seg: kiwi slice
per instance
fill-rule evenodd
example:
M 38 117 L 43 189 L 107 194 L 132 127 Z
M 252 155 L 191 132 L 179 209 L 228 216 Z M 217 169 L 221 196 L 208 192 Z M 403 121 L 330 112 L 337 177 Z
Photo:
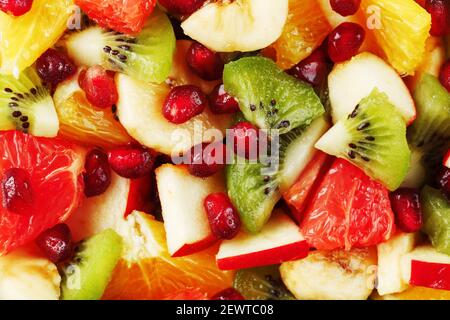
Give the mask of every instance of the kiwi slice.
M 441 191 L 433 188 L 429 186 L 425 186 L 422 190 L 421 195 L 421 204 L 423 213 L 424 221 L 423 231 L 430 237 L 433 246 L 440 252 L 450 255 L 450 204 L 447 198 L 443 195 Z
M 327 153 L 347 160 L 364 170 L 366 174 L 382 183 L 391 191 L 397 189 L 403 181 L 408 171 L 411 156 L 406 137 L 406 125 L 401 115 L 388 99 L 387 95 L 375 89 L 370 95 L 362 100 L 348 117 L 339 121 L 317 142 L 316 147 Z
M 324 112 L 324 107 L 311 86 L 294 78 L 281 70 L 272 60 L 262 57 L 245 57 L 229 63 L 225 66 L 223 78 L 226 92 L 238 99 L 240 108 L 246 119 L 260 128 L 269 129 L 278 129 L 282 134 L 298 127 L 306 127 L 315 119 L 321 116 Z
M 113 229 L 108 229 L 78 244 L 73 258 L 61 268 L 62 283 L 61 284 L 61 299 L 66 300 L 99 300 L 102 296 L 109 282 L 114 269 L 120 258 L 122 253 L 122 239 Z
M 294 296 L 289 291 L 285 286 L 281 278 L 278 265 L 271 266 L 239 270 L 236 275 L 234 280 L 233 287 L 237 290 L 248 300 L 295 300 Z
M 16 77 L 9 75 L 0 75 L 0 130 L 18 130 L 38 136 L 53 137 L 57 135 L 59 128 L 59 123 L 53 101 L 48 90 L 42 83 L 34 68 L 30 67 L 21 73 Z
M 146 23 L 142 31 L 135 36 L 127 35 L 112 31 L 103 29 L 98 26 L 91 27 L 81 31 L 69 35 L 65 41 L 65 45 L 69 54 L 78 64 L 90 66 L 95 65 L 101 65 L 105 68 L 110 70 L 124 73 L 132 77 L 143 81 L 150 82 L 160 83 L 164 81 L 170 73 L 176 44 L 175 34 L 169 19 L 162 11 L 156 9 Z

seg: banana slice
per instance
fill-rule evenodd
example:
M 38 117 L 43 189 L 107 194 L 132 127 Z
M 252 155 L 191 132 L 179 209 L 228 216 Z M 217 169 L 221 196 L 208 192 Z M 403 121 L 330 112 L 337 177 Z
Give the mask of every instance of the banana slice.
M 279 38 L 282 32 L 288 16 L 288 0 L 221 0 L 209 4 L 197 11 L 181 24 L 185 34 L 201 43 L 211 49 L 220 52 L 232 52 L 237 51 L 246 52 L 258 50 L 266 47 Z

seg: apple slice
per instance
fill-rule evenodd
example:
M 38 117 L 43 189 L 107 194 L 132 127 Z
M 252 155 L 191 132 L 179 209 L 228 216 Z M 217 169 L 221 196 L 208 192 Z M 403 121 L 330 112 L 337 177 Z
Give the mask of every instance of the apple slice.
M 249 268 L 277 264 L 287 261 L 301 259 L 307 256 L 309 251 L 309 246 L 306 242 L 298 227 L 287 215 L 282 212 L 276 212 L 260 232 L 256 234 L 249 234 L 243 231 L 231 240 L 223 241 L 216 258 L 219 269 L 224 270 L 231 270 Z
M 147 177 L 133 180 L 127 179 L 119 176 L 113 172 L 110 186 L 106 192 L 99 196 L 85 199 L 81 207 L 76 210 L 66 222 L 71 229 L 74 240 L 77 241 L 88 238 L 106 229 L 110 228 L 116 231 L 120 228 L 119 224 L 123 222 L 126 216 L 135 210 L 148 211 L 151 188 L 151 178 Z
M 403 280 L 414 286 L 418 286 L 446 290 L 450 290 L 450 256 L 438 252 L 430 245 L 418 247 L 411 252 L 403 256 L 401 262 Z
M 448 168 L 450 168 L 450 150 L 448 150 L 448 151 L 444 158 L 443 165 Z
M 156 169 L 156 176 L 158 189 L 164 221 L 164 226 L 166 231 L 168 248 L 170 253 L 173 257 L 185 256 L 202 250 L 210 246 L 217 240 L 212 233 L 203 203 L 205 198 L 212 193 L 225 192 L 225 181 L 222 173 L 218 173 L 208 178 L 200 178 L 190 175 L 186 167 L 181 165 L 177 166 L 170 164 L 166 164 Z
M 367 52 L 364 52 L 341 64 L 336 64 L 329 76 L 328 80 L 329 86 L 329 95 L 332 108 L 332 113 L 333 121 L 336 122 L 340 119 L 349 115 L 355 108 L 362 99 L 370 95 L 374 88 L 387 94 L 390 100 L 398 109 L 403 116 L 407 124 L 411 124 L 416 118 L 416 111 L 414 102 L 408 89 L 396 71 L 383 60 L 375 55 Z

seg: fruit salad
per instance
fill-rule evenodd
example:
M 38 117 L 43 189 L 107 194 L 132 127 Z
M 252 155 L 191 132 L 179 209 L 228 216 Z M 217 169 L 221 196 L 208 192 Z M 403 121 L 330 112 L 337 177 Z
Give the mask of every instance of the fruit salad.
M 28 299 L 73 300 L 306 300 L 429 299 L 450 300 L 450 0 L 0 0 L 0 300 Z

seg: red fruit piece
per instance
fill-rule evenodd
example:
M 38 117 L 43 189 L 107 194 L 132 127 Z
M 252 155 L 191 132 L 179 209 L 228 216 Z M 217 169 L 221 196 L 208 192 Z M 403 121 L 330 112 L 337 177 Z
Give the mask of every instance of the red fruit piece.
M 289 74 L 301 80 L 309 83 L 314 86 L 317 86 L 323 83 L 327 76 L 328 72 L 328 64 L 326 55 L 324 51 L 320 48 L 315 51 L 308 57 L 300 62 L 288 71 Z
M 156 153 L 148 149 L 140 147 L 132 147 L 119 148 L 109 151 L 108 156 L 109 163 L 113 171 L 114 171 L 119 175 L 126 178 L 133 179 L 141 178 L 150 174 L 154 167 L 156 159 Z
M 395 221 L 398 228 L 404 232 L 409 233 L 413 233 L 419 231 L 421 228 L 423 223 L 419 192 L 418 190 L 406 188 L 402 188 L 395 191 L 390 194 L 391 203 L 392 209 L 395 215 Z
M 80 72 L 78 81 L 80 86 L 86 94 L 86 97 L 89 102 L 96 107 L 104 109 L 110 108 L 118 102 L 118 94 L 113 75 L 100 66 L 94 66 Z
M 224 63 L 221 57 L 218 53 L 212 51 L 203 45 L 197 42 L 193 42 L 189 48 L 186 53 L 186 62 L 190 69 L 202 79 L 210 81 L 220 79 L 222 75 L 224 67 Z
M 29 207 L 33 209 L 19 214 L 10 211 L 0 205 L 0 256 L 16 248 L 24 245 L 32 241 L 45 230 L 65 220 L 79 204 L 82 197 L 82 186 L 79 176 L 83 169 L 83 157 L 80 151 L 73 145 L 60 139 L 54 138 L 53 139 L 36 137 L 16 131 L 5 131 L 0 133 L 0 180 L 4 178 L 6 173 L 12 168 L 22 169 L 28 173 L 29 184 L 32 195 Z M 0 203 L 4 203 L 4 193 L 0 192 Z
M 0 10 L 6 13 L 10 14 L 14 16 L 21 16 L 31 10 L 33 2 L 33 0 L 0 0 Z
M 184 85 L 175 87 L 171 90 L 163 105 L 163 116 L 169 121 L 176 124 L 181 124 L 186 122 L 197 115 L 201 114 L 207 106 L 208 104 L 207 98 L 200 88 L 192 85 Z
M 259 147 L 261 135 L 261 131 L 249 122 L 240 122 L 232 127 L 230 134 L 230 138 L 232 138 L 234 151 L 237 156 L 244 157 L 247 159 L 257 159 L 258 157 L 260 146 Z
M 214 114 L 228 114 L 235 113 L 239 111 L 239 104 L 237 100 L 226 92 L 223 84 L 218 84 L 209 95 L 210 109 Z
M 20 168 L 10 168 L 4 172 L 1 184 L 2 197 L 3 201 L 3 208 L 15 213 L 24 214 L 30 213 L 32 200 L 32 193 L 30 181 L 30 177 L 29 173 L 25 170 Z
M 66 260 L 70 258 L 72 254 L 72 248 L 73 248 L 71 232 L 69 228 L 66 224 L 59 224 L 40 234 L 36 241 L 37 245 L 50 261 L 54 263 L 59 263 Z
M 432 20 L 432 24 L 430 32 L 431 35 L 440 37 L 445 35 L 450 32 L 450 2 L 447 0 L 425 0 L 425 8 L 431 15 Z
M 108 156 L 102 151 L 98 149 L 92 149 L 86 156 L 85 167 L 85 171 L 83 175 L 85 188 L 84 187 L 84 192 L 86 197 L 90 197 L 97 196 L 104 193 L 110 185 L 111 181 L 111 169 L 108 162 Z
M 191 175 L 204 178 L 212 175 L 216 173 L 224 168 L 226 163 L 226 156 L 227 150 L 226 145 L 221 142 L 217 142 L 213 143 L 204 143 L 193 146 L 188 152 L 185 156 L 185 162 Z
M 101 27 L 112 29 L 119 32 L 127 34 L 134 34 L 138 33 L 142 30 L 147 19 L 153 11 L 156 4 L 156 0 L 75 0 L 76 4 L 93 20 L 98 23 Z
M 450 169 L 446 167 L 443 167 L 440 171 L 438 176 L 437 178 L 437 182 L 443 193 L 450 199 Z
M 240 217 L 228 196 L 224 193 L 209 194 L 204 201 L 204 205 L 212 232 L 218 239 L 232 239 L 237 235 L 240 229 L 241 225 Z
M 75 65 L 69 57 L 65 53 L 49 48 L 36 62 L 36 68 L 39 75 L 41 79 L 45 82 L 55 86 L 61 82 L 65 80 L 75 74 L 77 69 Z
M 440 81 L 443 87 L 445 87 L 448 92 L 450 92 L 450 60 L 447 60 L 442 66 L 440 71 L 439 78 Z
M 362 170 L 342 159 L 336 159 L 321 183 L 311 203 L 305 213 L 301 226 L 301 230 L 307 241 L 311 246 L 319 250 L 331 250 L 341 248 L 349 249 L 353 247 L 363 247 L 375 245 L 389 239 L 394 232 L 394 215 L 391 209 L 388 190 L 383 185 L 367 176 Z
M 189 15 L 193 13 L 202 7 L 206 0 L 161 0 L 158 2 L 170 12 L 174 14 Z
M 354 15 L 358 10 L 360 6 L 361 2 L 361 0 L 330 0 L 330 4 L 333 10 L 339 14 L 344 17 Z
M 338 63 L 349 59 L 358 53 L 358 51 L 364 41 L 365 35 L 365 30 L 358 24 L 350 22 L 344 22 L 337 26 L 331 33 L 328 38 L 328 54 L 330 58 L 333 62 Z
M 216 294 L 212 297 L 211 296 L 211 300 L 245 300 L 245 299 L 236 289 L 232 288 L 228 288 Z

